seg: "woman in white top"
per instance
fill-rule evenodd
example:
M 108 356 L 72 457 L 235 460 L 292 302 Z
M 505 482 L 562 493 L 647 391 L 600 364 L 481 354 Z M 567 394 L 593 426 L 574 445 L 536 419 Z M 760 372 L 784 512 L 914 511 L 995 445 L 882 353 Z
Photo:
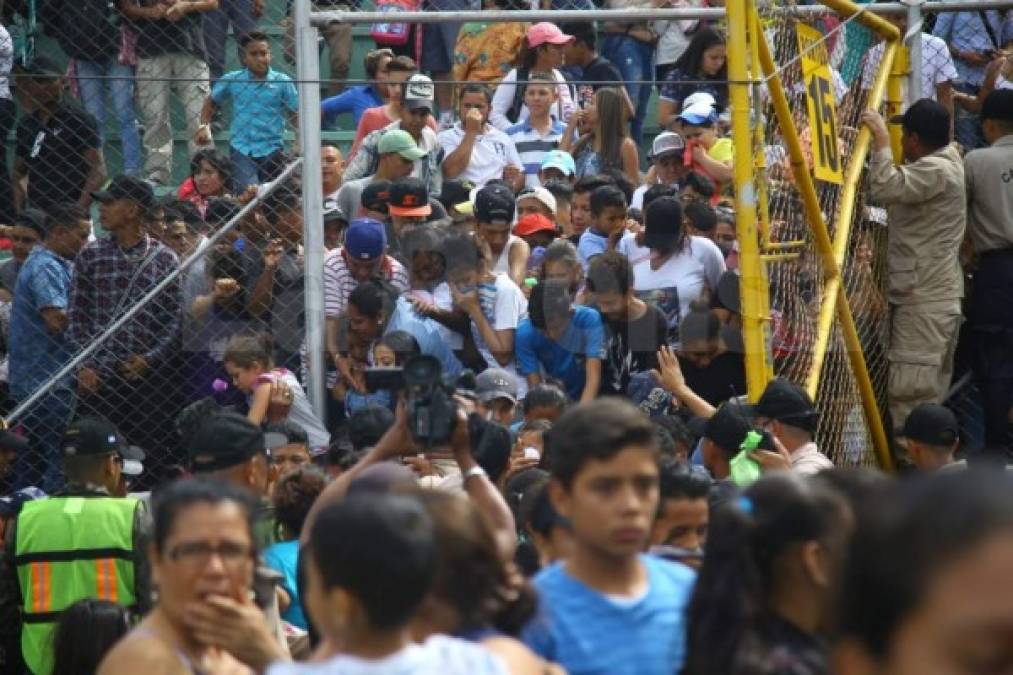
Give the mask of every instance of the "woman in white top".
M 550 73 L 558 83 L 558 100 L 552 114 L 558 121 L 566 123 L 575 107 L 569 86 L 558 68 L 563 63 L 563 46 L 574 40 L 573 36 L 564 34 L 555 24 L 545 22 L 532 25 L 527 32 L 520 59 L 521 67 L 510 70 L 495 90 L 489 121 L 495 127 L 504 130 L 528 118 L 528 109 L 523 103 L 523 91 L 528 75 L 533 72 Z
M 720 277 L 726 270 L 723 256 L 716 244 L 707 238 L 687 235 L 683 223 L 681 205 L 676 197 L 660 197 L 649 204 L 644 215 L 645 223 L 644 244 L 650 251 L 649 258 L 634 265 L 634 288 L 638 296 L 657 305 L 668 318 L 670 342 L 678 344 L 678 326 L 682 318 L 688 314 L 692 303 L 717 288 Z

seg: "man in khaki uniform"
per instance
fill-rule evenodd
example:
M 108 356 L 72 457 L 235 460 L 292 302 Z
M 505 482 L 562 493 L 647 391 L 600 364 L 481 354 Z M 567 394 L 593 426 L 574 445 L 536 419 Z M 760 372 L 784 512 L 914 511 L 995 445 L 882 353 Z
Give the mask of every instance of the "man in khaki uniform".
M 869 198 L 888 207 L 889 219 L 887 262 L 888 274 L 888 301 L 891 307 L 888 390 L 889 408 L 894 426 L 902 424 L 912 409 L 920 403 L 941 403 L 950 384 L 958 331 L 962 318 L 963 277 L 958 255 L 966 225 L 966 204 L 963 161 L 955 145 L 950 144 L 950 115 L 940 103 L 925 98 L 914 103 L 902 116 L 904 165 L 894 166 L 886 124 L 878 113 L 868 109 L 861 117 L 873 134 L 873 151 L 869 171 Z
M 1013 90 L 995 89 L 985 98 L 981 110 L 982 129 L 990 146 L 967 153 L 964 161 L 968 204 L 968 232 L 977 260 L 969 317 L 973 346 L 972 355 L 975 373 L 984 408 L 986 455 L 1006 462 L 1013 456 L 1013 312 L 1013 175 Z

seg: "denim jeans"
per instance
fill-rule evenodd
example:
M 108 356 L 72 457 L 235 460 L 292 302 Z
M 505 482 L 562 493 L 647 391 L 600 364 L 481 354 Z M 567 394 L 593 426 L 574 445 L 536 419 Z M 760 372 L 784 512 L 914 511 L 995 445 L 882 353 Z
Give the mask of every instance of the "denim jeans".
M 954 140 L 961 144 L 966 152 L 987 146 L 984 136 L 979 115 L 966 110 L 961 106 L 954 106 L 955 119 L 954 124 Z M 973 96 L 977 95 L 979 88 L 974 86 L 962 83 L 957 83 L 953 87 L 955 91 L 969 94 Z
M 631 135 L 638 144 L 642 141 L 642 128 L 651 94 L 654 71 L 653 63 L 654 57 L 654 46 L 620 33 L 609 33 L 604 36 L 601 54 L 615 65 L 622 75 L 629 96 L 635 108 L 635 116 L 631 125 Z
M 279 175 L 285 163 L 285 155 L 281 150 L 264 157 L 249 157 L 233 147 L 230 150 L 230 158 L 233 164 L 233 180 L 241 193 L 249 185 L 257 185 L 272 180 Z
M 218 9 L 202 14 L 204 40 L 207 50 L 207 60 L 212 80 L 220 78 L 225 71 L 228 29 L 231 24 L 233 38 L 238 42 L 239 37 L 256 29 L 258 21 L 253 17 L 251 0 L 220 0 Z
M 104 137 L 106 126 L 106 94 L 110 98 L 120 131 L 123 172 L 132 175 L 138 175 L 141 169 L 141 145 L 134 107 L 134 67 L 119 64 L 114 57 L 104 62 L 97 62 L 82 60 L 77 61 L 78 80 L 83 106 L 97 121 L 100 138 Z
M 73 392 L 68 388 L 58 388 L 35 403 L 19 421 L 24 428 L 30 449 L 26 456 L 17 456 L 14 468 L 14 488 L 19 489 L 30 486 L 38 487 L 48 494 L 52 494 L 63 487 L 62 452 L 63 434 L 71 420 L 74 402 Z

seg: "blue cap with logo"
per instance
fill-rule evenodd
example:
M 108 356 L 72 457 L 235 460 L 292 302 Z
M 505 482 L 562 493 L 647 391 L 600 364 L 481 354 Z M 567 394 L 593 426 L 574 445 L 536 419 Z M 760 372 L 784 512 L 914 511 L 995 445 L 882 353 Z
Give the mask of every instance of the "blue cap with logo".
M 383 224 L 375 219 L 365 218 L 351 220 L 345 234 L 345 250 L 350 257 L 357 260 L 372 260 L 382 256 L 386 247 L 386 232 Z

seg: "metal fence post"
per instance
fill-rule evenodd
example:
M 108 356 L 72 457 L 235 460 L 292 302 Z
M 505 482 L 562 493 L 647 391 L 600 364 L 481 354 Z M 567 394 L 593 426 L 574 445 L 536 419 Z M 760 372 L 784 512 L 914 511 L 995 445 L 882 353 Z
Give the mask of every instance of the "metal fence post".
M 922 6 L 925 0 L 904 0 L 907 7 L 907 34 L 905 38 L 907 44 L 909 57 L 908 101 L 916 101 L 923 97 L 922 86 L 922 74 L 923 70 L 922 51 L 923 17 Z
M 323 203 L 321 174 L 319 60 L 317 29 L 310 25 L 311 0 L 296 0 L 294 10 L 294 27 L 296 40 L 299 105 L 299 143 L 303 158 L 302 176 L 305 301 L 305 329 L 308 364 L 307 393 L 314 410 L 320 419 L 326 419 L 326 371 L 324 355 L 324 313 L 323 280 L 324 245 L 322 208 Z

